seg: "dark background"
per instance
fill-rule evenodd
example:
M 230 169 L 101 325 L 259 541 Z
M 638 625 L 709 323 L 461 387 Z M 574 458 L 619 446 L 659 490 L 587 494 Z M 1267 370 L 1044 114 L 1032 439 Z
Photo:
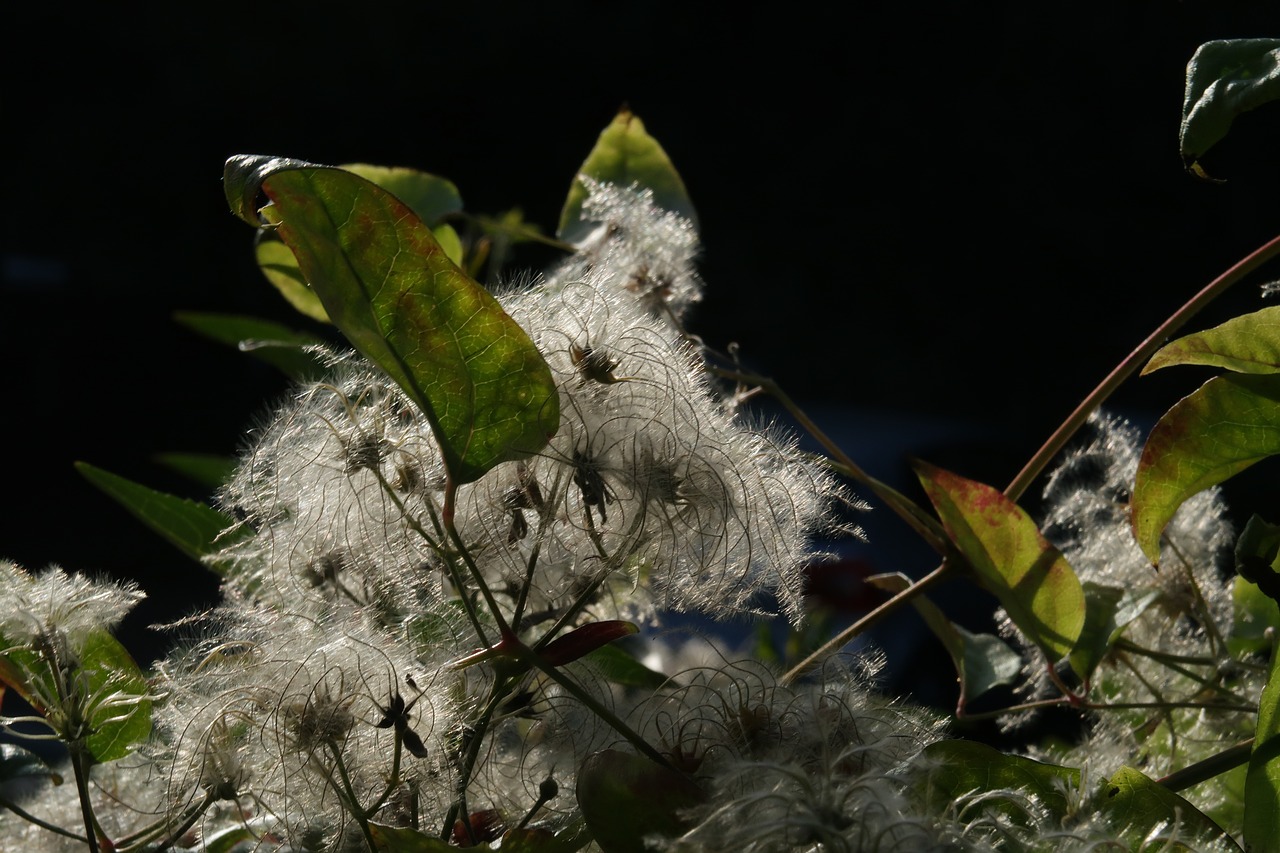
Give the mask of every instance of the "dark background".
M 306 327 L 255 269 L 250 229 L 228 214 L 220 184 L 223 160 L 240 152 L 418 167 L 453 179 L 471 212 L 496 213 L 514 206 L 551 232 L 575 170 L 624 101 L 645 123 L 680 170 L 701 217 L 707 297 L 690 324 L 717 348 L 737 341 L 748 364 L 777 378 L 871 472 L 907 486 L 907 453 L 1001 487 L 1089 390 L 1173 310 L 1226 268 L 1280 231 L 1280 107 L 1246 115 L 1205 163 L 1225 184 L 1201 182 L 1184 173 L 1176 145 L 1186 61 L 1206 39 L 1280 35 L 1273 2 L 1114 2 L 1089 3 L 787 4 L 757 7 L 666 2 L 522 4 L 360 3 L 337 15 L 318 4 L 166 5 L 127 13 L 90 3 L 74 14 L 31 6 L 5 14 L 1 351 L 6 366 L 1 434 L 8 461 L 0 485 L 0 554 L 35 570 L 49 563 L 136 578 L 153 597 L 131 625 L 169 616 L 213 595 L 214 581 L 82 480 L 71 467 L 78 458 L 164 490 L 206 497 L 152 460 L 158 450 L 234 452 L 247 425 L 286 389 L 283 377 L 250 358 L 197 337 L 172 321 L 175 309 L 246 313 Z M 1153 417 L 1207 376 L 1187 369 L 1131 382 L 1114 404 L 1139 421 Z M 883 520 L 877 570 L 928 571 L 928 554 L 892 550 L 901 532 Z M 1262 272 L 1196 321 L 1205 326 L 1258 306 Z

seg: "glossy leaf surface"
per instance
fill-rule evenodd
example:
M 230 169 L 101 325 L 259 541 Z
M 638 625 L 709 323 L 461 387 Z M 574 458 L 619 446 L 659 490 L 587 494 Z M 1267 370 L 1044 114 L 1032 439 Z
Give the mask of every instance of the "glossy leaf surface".
M 450 474 L 458 483 L 472 481 L 500 462 L 529 455 L 540 449 L 559 426 L 558 395 L 548 366 L 530 339 L 491 296 L 447 258 L 427 226 L 400 200 L 368 181 L 344 170 L 269 158 L 241 156 L 227 161 L 226 195 L 240 213 L 260 188 L 273 202 L 266 210 L 298 260 L 299 266 L 332 320 L 356 348 L 384 369 L 416 403 L 432 425 Z
M 594 147 L 580 168 L 578 173 L 599 181 L 628 187 L 634 184 L 652 191 L 654 203 L 659 207 L 688 219 L 696 229 L 698 223 L 696 213 L 683 182 L 663 148 L 646 130 L 642 121 L 627 109 L 622 109 L 601 133 Z M 595 227 L 595 223 L 580 219 L 588 192 L 582 182 L 575 177 L 561 213 L 557 233 L 566 242 L 575 243 L 586 237 Z
M 1214 40 L 1199 45 L 1187 66 L 1181 126 L 1179 131 L 1180 149 L 1185 164 L 1190 168 L 1215 144 L 1225 137 L 1237 116 L 1280 97 L 1280 38 Z
M 1066 559 L 1045 539 L 1027 513 L 994 488 L 919 461 L 915 469 L 950 538 L 988 590 L 996 596 L 1018 628 L 1052 660 L 1057 661 L 1071 652 L 1085 622 L 1085 601 L 1081 583 Z
M 212 553 L 226 543 L 214 544 L 218 536 L 235 525 L 235 519 L 205 504 L 155 490 L 84 462 L 76 462 L 76 468 L 86 479 L 115 500 L 144 524 L 163 537 L 193 559 L 204 565 L 202 558 Z
M 1182 364 L 1215 366 L 1236 372 L 1250 374 L 1268 374 L 1280 372 L 1280 306 L 1272 306 L 1257 312 L 1233 318 L 1216 327 L 1179 338 L 1167 344 L 1155 353 L 1141 371 L 1144 375 L 1165 367 Z
M 1220 483 L 1261 460 L 1280 452 L 1280 377 L 1231 374 L 1213 378 L 1172 407 L 1157 422 L 1148 437 L 1139 462 L 1131 504 L 1133 530 L 1139 546 L 1154 565 L 1159 563 L 1161 534 L 1180 506 L 1190 497 Z

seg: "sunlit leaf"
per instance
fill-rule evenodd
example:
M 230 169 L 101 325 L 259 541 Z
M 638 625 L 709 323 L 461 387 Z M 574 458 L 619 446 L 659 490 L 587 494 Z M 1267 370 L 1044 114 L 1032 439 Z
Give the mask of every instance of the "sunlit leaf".
M 917 791 L 931 812 L 940 813 L 968 795 L 986 795 L 985 807 L 1002 812 L 1006 818 L 1024 826 L 1031 826 L 1024 808 L 1028 798 L 1033 796 L 1052 815 L 1065 817 L 1071 808 L 1065 793 L 1080 786 L 1081 771 L 1006 753 L 985 744 L 965 740 L 956 739 L 936 742 L 924 748 L 924 755 L 929 761 L 930 770 Z
M 1188 64 L 1179 139 L 1182 158 L 1189 169 L 1215 144 L 1225 137 L 1234 119 L 1239 115 L 1280 97 L 1280 40 L 1272 38 L 1211 40 L 1198 47 Z
M 75 467 L 87 480 L 114 499 L 143 523 L 202 565 L 206 565 L 202 558 L 225 546 L 226 542 L 214 543 L 221 534 L 236 524 L 233 518 L 205 504 L 155 490 L 84 462 L 76 462 Z
M 246 155 L 229 159 L 226 170 L 226 196 L 234 208 L 244 216 L 246 199 L 255 199 L 260 188 L 273 202 L 267 210 L 332 320 L 355 347 L 381 367 L 407 392 L 431 423 L 450 474 L 459 483 L 475 480 L 494 465 L 537 452 L 559 426 L 558 396 L 549 367 L 525 332 L 506 313 L 491 295 L 450 262 L 430 231 L 397 197 L 345 170 Z M 248 221 L 257 223 L 249 200 Z
M 296 331 L 278 323 L 249 316 L 199 312 L 176 312 L 174 316 L 179 323 L 212 340 L 241 350 L 275 367 L 291 378 L 300 380 L 317 377 L 325 371 L 323 360 L 317 353 L 305 350 L 304 347 L 325 344 L 322 339 L 313 335 Z
M 1280 452 L 1280 375 L 1245 375 L 1229 374 L 1211 379 L 1164 414 L 1152 430 L 1141 455 L 1131 502 L 1132 524 L 1138 544 L 1153 564 L 1159 563 L 1161 534 L 1180 506 L 1193 495 L 1218 484 L 1263 459 Z
M 1144 375 L 1165 367 L 1182 364 L 1214 366 L 1245 374 L 1270 374 L 1280 372 L 1280 306 L 1272 306 L 1253 313 L 1233 318 L 1216 327 L 1182 337 L 1170 342 L 1155 353 L 1141 371 Z
M 98 703 L 88 717 L 94 732 L 85 741 L 91 755 L 100 763 L 119 759 L 128 754 L 131 746 L 145 739 L 151 731 L 151 706 L 146 679 L 126 649 L 106 630 L 91 632 L 80 652 L 81 673 L 87 680 L 87 695 L 96 698 L 110 693 L 118 700 Z
M 985 588 L 997 597 L 1017 627 L 1055 662 L 1072 651 L 1085 621 L 1085 601 L 1081 583 L 1066 559 L 1044 538 L 1029 515 L 998 490 L 920 461 L 915 464 L 916 472 L 953 543 L 964 556 Z
M 413 828 L 389 826 L 370 822 L 369 829 L 378 853 L 455 853 L 459 849 L 433 835 Z
M 318 295 L 311 289 L 299 267 L 295 255 L 276 233 L 269 231 L 259 231 L 254 249 L 257 262 L 262 273 L 294 309 L 305 316 L 322 323 L 330 323 L 329 317 Z
M 649 835 L 674 837 L 689 828 L 680 813 L 703 802 L 707 796 L 692 780 L 676 771 L 663 767 L 644 757 L 615 750 L 604 750 L 588 756 L 578 772 L 577 795 L 583 817 L 602 853 L 644 853 L 647 849 L 643 839 Z
M 579 169 L 579 174 L 604 182 L 628 186 L 635 184 L 652 191 L 654 203 L 660 208 L 678 214 L 697 226 L 697 216 L 682 180 L 661 145 L 647 133 L 641 120 L 624 107 L 600 135 L 595 146 Z M 581 220 L 583 205 L 587 197 L 586 186 L 575 177 L 561 213 L 557 233 L 566 242 L 577 243 L 597 227 L 594 222 Z
M 1252 850 L 1267 850 L 1280 836 L 1280 654 L 1276 654 L 1274 644 L 1268 680 L 1260 696 L 1253 749 L 1250 758 L 1246 780 L 1244 807 L 1244 842 Z
M 1146 849 L 1146 841 L 1152 830 L 1160 825 L 1177 827 L 1178 840 L 1163 844 L 1158 849 L 1170 851 L 1236 850 L 1240 849 L 1226 832 L 1184 798 L 1155 782 L 1137 770 L 1127 766 L 1121 768 L 1105 783 L 1097 802 L 1099 808 L 1118 831 L 1120 838 L 1128 841 L 1132 849 Z M 1255 848 L 1259 850 L 1268 849 L 1276 836 L 1270 835 L 1268 844 Z
M 1022 658 L 1000 638 L 989 634 L 975 634 L 952 622 L 939 607 L 921 594 L 911 599 L 911 603 L 951 657 L 959 678 L 962 698 L 966 702 L 975 698 L 998 686 L 1010 684 L 1016 680 L 1022 668 Z M 868 576 L 866 582 L 895 595 L 910 586 L 911 580 L 901 572 Z
M 358 175 L 388 191 L 407 206 L 427 225 L 434 226 L 445 217 L 462 211 L 463 203 L 457 187 L 448 179 L 407 167 L 391 167 L 360 163 L 349 163 L 338 167 Z

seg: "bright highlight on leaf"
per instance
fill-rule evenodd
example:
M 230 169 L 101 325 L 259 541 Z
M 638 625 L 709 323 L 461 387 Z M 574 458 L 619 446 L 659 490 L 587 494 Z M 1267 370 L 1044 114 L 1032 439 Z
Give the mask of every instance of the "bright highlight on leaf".
M 1280 375 L 1226 375 L 1212 379 L 1168 410 L 1152 429 L 1140 459 L 1131 503 L 1132 523 L 1137 542 L 1152 564 L 1159 564 L 1161 534 L 1180 506 L 1190 497 L 1225 480 L 1265 458 L 1280 453 Z
M 526 333 L 506 314 L 493 296 L 469 278 L 447 257 L 428 227 L 404 202 L 374 184 L 345 170 L 259 156 L 238 156 L 227 161 L 225 191 L 234 211 L 256 225 L 260 220 L 254 207 L 259 189 L 273 201 L 265 210 L 298 260 L 300 270 L 321 301 L 329 317 L 357 349 L 387 372 L 419 406 L 433 428 L 449 473 L 456 483 L 472 482 L 498 463 L 531 455 L 542 448 L 559 426 L 558 394 L 548 366 Z
M 1086 609 L 1081 582 L 1063 556 L 1044 538 L 1028 514 L 998 490 L 922 462 L 915 463 L 916 472 L 952 541 L 970 564 L 984 586 L 997 597 L 1017 627 L 1054 662 L 1071 653 L 1083 627 Z
M 653 192 L 653 201 L 660 207 L 684 217 L 697 227 L 697 216 L 681 178 L 661 145 L 647 133 L 641 120 L 624 107 L 601 134 L 595 146 L 579 170 L 579 174 L 603 182 L 627 187 L 636 184 Z M 595 228 L 595 223 L 582 220 L 581 213 L 588 192 L 582 182 L 575 178 L 561 213 L 557 235 L 566 242 L 575 243 L 587 236 Z
M 1280 306 L 1272 306 L 1256 312 L 1229 320 L 1216 327 L 1171 341 L 1154 354 L 1142 371 L 1143 375 L 1168 366 L 1183 364 L 1214 366 L 1241 373 L 1252 374 L 1268 374 L 1280 372 Z

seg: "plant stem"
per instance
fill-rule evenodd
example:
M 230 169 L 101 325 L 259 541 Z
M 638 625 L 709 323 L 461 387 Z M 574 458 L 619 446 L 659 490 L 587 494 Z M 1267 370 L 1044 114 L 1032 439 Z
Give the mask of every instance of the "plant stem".
M 83 843 L 88 843 L 87 839 L 63 828 L 43 820 L 27 812 L 4 797 L 0 796 L 0 808 L 7 809 L 27 821 L 49 831 Z
M 1244 764 L 1250 759 L 1254 744 L 1254 739 L 1250 738 L 1214 755 L 1172 773 L 1155 781 L 1171 791 L 1179 791 L 1193 786 Z
M 1280 253 L 1280 236 L 1276 236 L 1213 280 L 1158 327 L 1087 396 L 1028 462 L 1005 490 L 1006 496 L 1016 501 L 1097 408 L 1181 327 L 1228 288 Z
M 87 781 L 87 755 L 82 744 L 72 744 L 71 759 L 86 832 L 86 841 L 90 853 L 99 853 L 98 835 L 90 801 Z

